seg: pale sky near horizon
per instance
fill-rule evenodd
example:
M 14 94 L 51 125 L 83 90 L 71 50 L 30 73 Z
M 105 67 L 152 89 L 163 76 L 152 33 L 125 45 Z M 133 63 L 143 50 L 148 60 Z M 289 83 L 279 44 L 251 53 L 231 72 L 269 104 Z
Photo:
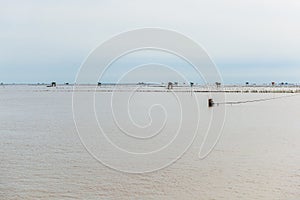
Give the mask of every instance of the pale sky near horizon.
M 18 0 L 0 0 L 0 82 L 9 83 L 24 83 L 49 82 L 54 80 L 58 82 L 73 82 L 81 64 L 91 51 L 104 41 L 117 34 L 128 30 L 146 27 L 159 27 L 177 31 L 188 36 L 203 46 L 214 61 L 219 69 L 223 78 L 226 83 L 242 83 L 246 81 L 260 83 L 274 81 L 300 83 L 300 0 L 229 0 L 225 1 L 219 0 L 188 0 L 184 1 L 172 0 L 158 1 L 131 0 L 119 1 L 111 0 L 94 1 L 64 0 L 58 1 Z

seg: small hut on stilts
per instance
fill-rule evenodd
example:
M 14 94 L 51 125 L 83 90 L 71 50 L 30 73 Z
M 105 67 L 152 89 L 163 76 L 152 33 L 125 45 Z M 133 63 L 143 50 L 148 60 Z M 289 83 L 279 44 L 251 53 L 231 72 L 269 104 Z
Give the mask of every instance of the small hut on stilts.
M 168 88 L 168 90 L 173 89 L 173 83 L 172 82 L 168 82 L 167 90 Z

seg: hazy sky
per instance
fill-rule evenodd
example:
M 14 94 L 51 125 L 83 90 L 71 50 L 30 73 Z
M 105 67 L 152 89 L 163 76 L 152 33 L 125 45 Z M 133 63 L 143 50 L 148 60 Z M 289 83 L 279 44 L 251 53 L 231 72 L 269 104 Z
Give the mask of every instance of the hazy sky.
M 225 82 L 230 83 L 282 81 L 295 82 L 300 83 L 300 0 L 229 0 L 225 1 L 219 0 L 187 0 L 183 1 L 173 0 L 125 0 L 121 1 L 107 0 L 94 1 L 64 0 L 57 1 L 53 0 L 36 1 L 30 0 L 0 0 L 0 82 L 48 82 L 54 80 L 61 82 L 71 82 L 75 80 L 76 73 L 84 59 L 88 56 L 89 52 L 111 36 L 127 30 L 146 27 L 159 27 L 175 30 L 192 38 L 204 47 L 220 69 Z

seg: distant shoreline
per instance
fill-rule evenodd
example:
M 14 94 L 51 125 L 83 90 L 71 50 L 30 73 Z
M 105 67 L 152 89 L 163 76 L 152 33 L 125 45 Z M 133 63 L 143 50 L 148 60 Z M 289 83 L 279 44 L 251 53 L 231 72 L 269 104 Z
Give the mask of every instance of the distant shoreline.
M 175 92 L 188 93 L 192 92 L 199 93 L 259 93 L 300 93 L 300 85 L 293 85 L 271 86 L 261 85 L 249 86 L 227 85 L 217 87 L 213 85 L 209 86 L 204 86 L 196 85 L 192 87 L 188 86 L 173 86 L 173 89 L 167 89 L 167 85 L 153 85 L 124 84 L 103 84 L 99 86 L 95 84 L 83 84 L 79 85 L 69 84 L 67 85 L 63 84 L 59 84 L 54 87 L 49 87 L 49 84 L 4 84 L 0 86 L 0 91 L 7 90 L 29 91 L 38 92 L 133 92 Z

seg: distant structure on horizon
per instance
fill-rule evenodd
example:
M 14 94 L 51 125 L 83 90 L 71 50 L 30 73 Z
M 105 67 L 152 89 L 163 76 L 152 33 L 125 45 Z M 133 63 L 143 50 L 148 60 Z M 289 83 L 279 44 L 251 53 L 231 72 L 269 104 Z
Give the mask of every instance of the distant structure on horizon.
M 52 82 L 51 85 L 46 86 L 48 87 L 56 87 L 56 82 Z
M 272 82 L 272 86 L 275 86 L 276 83 L 274 82 Z
M 168 82 L 167 90 L 168 89 L 173 89 L 173 83 L 172 82 Z

